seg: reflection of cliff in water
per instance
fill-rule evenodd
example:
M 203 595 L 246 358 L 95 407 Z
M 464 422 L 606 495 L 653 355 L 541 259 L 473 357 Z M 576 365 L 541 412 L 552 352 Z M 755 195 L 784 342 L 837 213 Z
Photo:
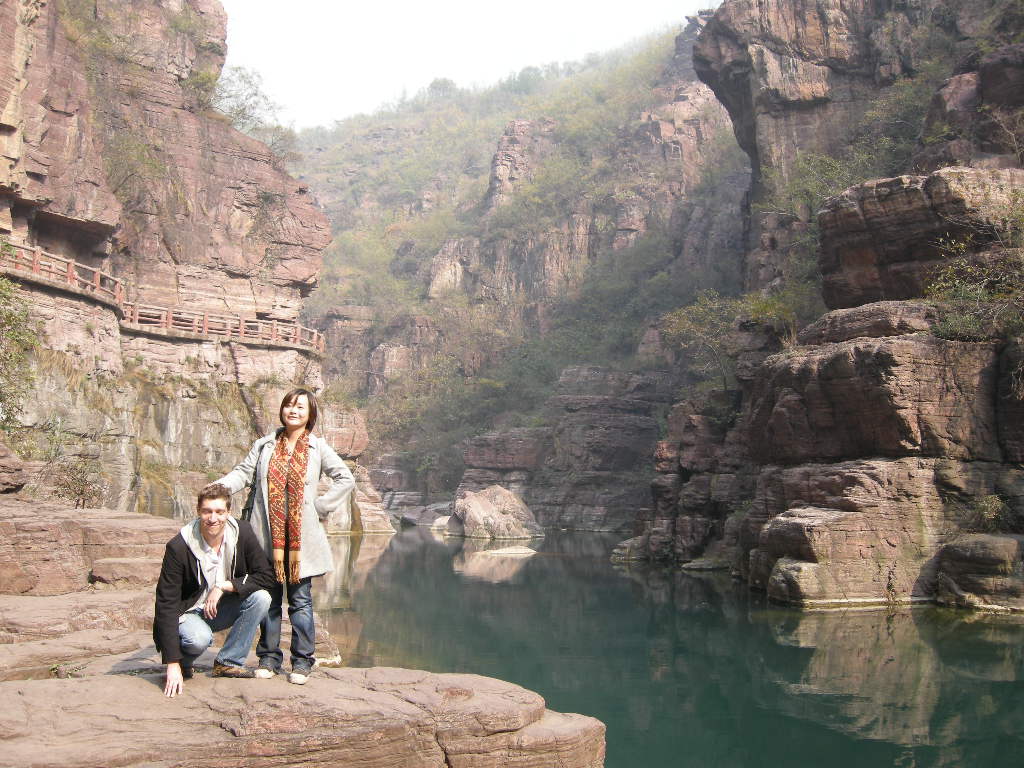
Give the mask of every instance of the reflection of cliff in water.
M 1024 701 L 1019 701 L 1024 627 L 1008 619 L 970 617 L 928 607 L 895 613 L 850 611 L 804 614 L 770 605 L 721 576 L 616 573 L 606 559 L 616 537 L 551 535 L 509 580 L 492 584 L 453 571 L 462 541 L 433 539 L 426 530 L 395 535 L 375 557 L 352 556 L 345 605 L 325 617 L 349 664 L 410 666 L 449 671 L 469 671 L 510 680 L 542 692 L 551 708 L 594 715 L 608 723 L 608 767 L 632 765 L 828 766 L 895 765 L 962 765 L 1016 758 L 1024 730 Z

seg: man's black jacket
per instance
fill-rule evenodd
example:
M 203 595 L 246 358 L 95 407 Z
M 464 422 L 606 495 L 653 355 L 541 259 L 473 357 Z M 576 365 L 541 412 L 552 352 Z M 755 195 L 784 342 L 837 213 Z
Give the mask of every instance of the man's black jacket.
M 201 574 L 196 558 L 179 532 L 166 546 L 156 591 L 153 631 L 154 642 L 165 664 L 180 661 L 182 657 L 178 631 L 178 618 L 195 604 L 205 589 L 205 577 Z M 248 522 L 238 520 L 238 538 L 234 554 L 234 568 L 230 578 L 239 599 L 243 600 L 257 590 L 274 588 L 277 581 L 268 559 Z

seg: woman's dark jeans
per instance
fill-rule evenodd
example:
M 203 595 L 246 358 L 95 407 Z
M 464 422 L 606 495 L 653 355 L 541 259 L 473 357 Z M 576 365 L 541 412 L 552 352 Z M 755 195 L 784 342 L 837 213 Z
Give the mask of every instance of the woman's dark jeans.
M 287 584 L 289 616 L 292 628 L 290 652 L 292 671 L 307 673 L 312 669 L 315 659 L 315 629 L 311 590 L 311 577 L 301 579 L 297 584 Z M 266 617 L 260 624 L 260 638 L 256 649 L 261 666 L 280 671 L 283 663 L 283 653 L 280 647 L 283 587 L 278 583 L 275 588 L 269 590 L 271 598 L 270 606 Z

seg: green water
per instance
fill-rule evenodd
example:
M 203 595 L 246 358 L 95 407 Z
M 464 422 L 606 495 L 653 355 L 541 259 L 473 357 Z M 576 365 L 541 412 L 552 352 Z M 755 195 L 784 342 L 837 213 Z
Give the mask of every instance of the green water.
M 317 606 L 352 666 L 384 665 L 475 673 L 511 681 L 542 694 L 552 710 L 590 714 L 606 723 L 608 768 L 671 766 L 828 766 L 1009 766 L 1024 763 L 1024 625 L 1007 619 L 983 618 L 928 607 L 894 613 L 857 611 L 803 614 L 771 605 L 726 578 L 663 574 L 640 575 L 616 570 L 607 559 L 619 536 L 549 534 L 534 557 L 521 561 L 462 553 L 461 541 L 437 541 L 422 529 L 406 531 L 390 539 L 334 540 L 340 570 L 318 587 Z

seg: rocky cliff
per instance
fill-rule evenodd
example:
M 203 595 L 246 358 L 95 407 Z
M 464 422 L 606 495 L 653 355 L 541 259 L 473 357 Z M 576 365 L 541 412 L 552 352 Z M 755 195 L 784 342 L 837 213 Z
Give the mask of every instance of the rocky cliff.
M 452 356 L 467 379 L 490 377 L 501 363 L 515 360 L 515 336 L 544 341 L 566 316 L 577 314 L 571 303 L 598 265 L 610 274 L 618 262 L 645 280 L 657 278 L 691 292 L 710 285 L 728 291 L 738 286 L 741 239 L 736 223 L 748 177 L 741 162 L 732 167 L 724 160 L 736 146 L 728 135 L 728 117 L 707 86 L 697 81 L 690 62 L 693 44 L 707 16 L 691 17 L 652 82 L 648 106 L 619 125 L 588 126 L 591 133 L 613 135 L 606 144 L 573 145 L 558 122 L 543 116 L 510 121 L 491 160 L 486 193 L 472 204 L 478 213 L 480 234 L 447 238 L 415 272 L 435 318 L 410 314 L 376 329 L 353 319 L 363 310 L 344 307 L 322 325 L 334 350 L 366 354 L 366 367 L 349 361 L 344 370 L 365 369 L 365 389 L 372 397 L 386 393 L 390 384 L 426 371 L 440 353 Z M 637 509 L 647 507 L 645 458 L 656 442 L 659 418 L 672 388 L 672 358 L 655 327 L 658 311 L 649 308 L 639 328 L 608 328 L 628 340 L 631 374 L 584 365 L 563 369 L 550 399 L 513 403 L 510 410 L 549 410 L 548 426 L 494 431 L 473 438 L 464 454 L 467 471 L 459 487 L 476 490 L 497 481 L 524 494 L 544 526 L 627 530 Z M 605 175 L 527 222 L 519 221 L 532 199 L 579 154 Z M 423 505 L 425 480 L 397 467 L 382 468 L 375 476 L 397 506 Z M 609 315 L 599 302 L 620 302 L 614 287 L 582 300 L 581 312 Z M 573 342 L 553 364 L 559 367 L 587 356 L 587 341 Z M 529 459 L 504 455 L 509 445 L 518 445 L 522 432 L 534 446 Z M 482 324 L 490 324 L 491 342 L 480 343 Z M 408 242 L 395 259 L 416 249 Z M 483 319 L 466 319 L 476 311 Z
M 827 201 L 816 222 L 822 233 L 817 258 L 828 313 L 802 331 L 795 344 L 779 352 L 750 338 L 737 366 L 739 412 L 726 421 L 691 403 L 677 405 L 670 418 L 670 437 L 661 447 L 654 516 L 641 537 L 626 543 L 619 555 L 675 560 L 693 568 L 727 567 L 777 600 L 806 605 L 944 599 L 964 605 L 1016 606 L 1016 578 L 992 579 L 992 561 L 1011 574 L 1017 539 L 958 539 L 963 512 L 989 497 L 1020 514 L 1024 477 L 1013 433 L 1019 429 L 1018 395 L 1011 385 L 1017 345 L 1003 341 L 958 341 L 941 338 L 939 307 L 919 300 L 937 268 L 956 255 L 989 265 L 1015 258 L 1015 243 L 1001 235 L 1024 190 L 1020 160 L 1006 136 L 994 143 L 987 115 L 998 109 L 1010 120 L 1020 105 L 999 86 L 1021 76 L 1015 45 L 999 47 L 1013 27 L 997 23 L 1007 4 L 932 3 L 892 8 L 869 3 L 755 4 L 728 0 L 710 21 L 695 50 L 696 68 L 730 110 L 738 139 L 755 164 L 754 198 L 767 194 L 763 180 L 795 174 L 800 151 L 841 154 L 859 113 L 896 78 L 913 75 L 921 54 L 917 35 L 929 20 L 942 26 L 963 59 L 936 95 L 925 130 L 953 107 L 952 91 L 968 92 L 975 106 L 989 98 L 987 110 L 964 110 L 980 128 L 940 142 L 921 142 L 914 164 L 942 165 L 945 155 L 971 167 L 944 167 L 929 174 L 866 181 Z M 780 277 L 775 226 L 793 227 L 770 218 L 752 219 L 746 275 L 748 288 L 769 286 Z
M 996 0 L 974 3 L 940 0 L 911 4 L 816 2 L 773 0 L 767 3 L 724 2 L 694 48 L 694 68 L 730 112 L 738 143 L 750 156 L 755 175 L 750 197 L 755 209 L 747 225 L 749 251 L 745 271 L 747 289 L 759 289 L 779 279 L 794 230 L 793 223 L 756 210 L 770 192 L 765 180 L 782 185 L 791 179 L 801 154 L 841 155 L 866 118 L 879 122 L 882 118 L 871 112 L 884 89 L 934 68 L 944 77 L 972 68 L 976 79 L 980 48 L 1011 38 L 1014 21 L 1012 4 Z M 943 88 L 949 109 L 961 115 L 938 130 L 926 130 L 931 168 L 961 162 L 967 145 L 975 145 L 978 160 L 1007 152 L 996 142 L 967 139 L 962 112 L 973 112 L 972 123 L 988 122 L 975 111 L 980 102 L 971 103 L 970 74 L 954 76 Z M 937 145 L 947 136 L 963 140 L 945 154 Z M 943 107 L 936 103 L 934 121 L 942 121 Z M 803 211 L 804 224 L 816 211 Z M 955 163 L 949 152 L 961 154 Z
M 672 398 L 672 379 L 667 373 L 622 373 L 591 367 L 574 367 L 563 370 L 549 408 L 553 415 L 554 427 L 524 428 L 488 433 L 469 439 L 464 454 L 466 469 L 455 495 L 500 483 L 523 498 L 542 526 L 559 529 L 628 531 L 649 504 L 646 488 L 649 479 L 645 471 L 650 452 L 658 437 L 660 413 Z
M 101 268 L 129 282 L 127 300 L 286 320 L 296 320 L 301 300 L 314 287 L 330 232 L 305 188 L 286 175 L 266 146 L 241 134 L 210 109 L 210 97 L 224 61 L 226 16 L 217 1 L 7 3 L 2 10 L 6 52 L 0 81 L 5 167 L 1 183 L 4 227 L 12 239 Z
M 0 144 L 5 161 L 0 176 L 0 233 L 5 241 L 0 269 L 19 283 L 40 333 L 41 351 L 35 362 L 37 384 L 24 412 L 24 431 L 13 439 L 21 451 L 42 462 L 39 481 L 45 486 L 61 468 L 53 460 L 78 456 L 98 469 L 96 487 L 109 504 L 167 512 L 191 496 L 191 485 L 230 466 L 266 416 L 263 408 L 293 381 L 320 388 L 320 334 L 297 323 L 303 299 L 315 285 L 330 230 L 305 187 L 289 176 L 266 146 L 238 132 L 210 104 L 224 59 L 225 13 L 216 0 L 137 0 L 133 2 L 25 2 L 0 5 Z M 249 387 L 248 403 L 238 387 Z

